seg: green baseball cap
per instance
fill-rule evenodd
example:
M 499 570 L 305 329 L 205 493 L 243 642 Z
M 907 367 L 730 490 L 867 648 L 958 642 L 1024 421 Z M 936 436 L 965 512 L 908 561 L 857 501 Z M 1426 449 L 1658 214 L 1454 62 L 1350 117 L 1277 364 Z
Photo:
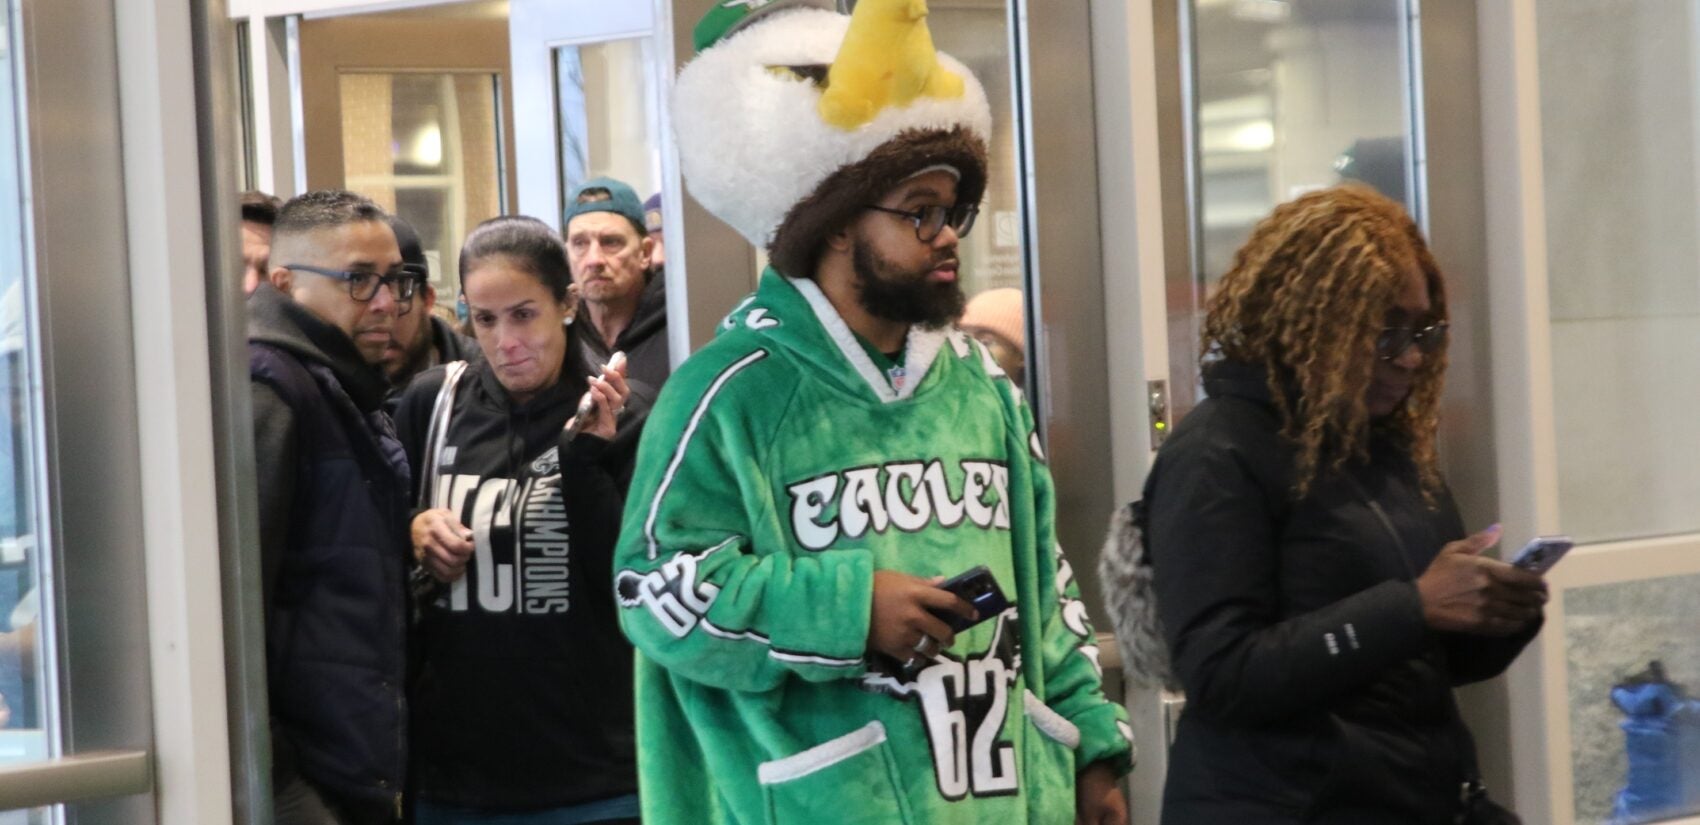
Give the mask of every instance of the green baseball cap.
M 576 216 L 589 213 L 604 212 L 617 214 L 628 219 L 642 234 L 646 232 L 646 217 L 642 202 L 631 187 L 622 181 L 607 177 L 600 177 L 588 181 L 577 187 L 569 197 L 562 224 L 565 229 Z
M 719 0 L 693 30 L 693 45 L 698 54 L 728 36 L 746 27 L 761 18 L 779 11 L 798 8 L 816 8 L 831 11 L 845 12 L 853 4 L 852 0 Z

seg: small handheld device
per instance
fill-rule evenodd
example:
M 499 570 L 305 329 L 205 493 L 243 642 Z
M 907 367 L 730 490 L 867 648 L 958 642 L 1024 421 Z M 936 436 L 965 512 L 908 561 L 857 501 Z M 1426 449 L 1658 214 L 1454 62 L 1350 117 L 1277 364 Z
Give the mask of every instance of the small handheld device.
M 1534 538 L 1520 550 L 1511 562 L 1513 566 L 1539 574 L 1546 574 L 1573 546 L 1573 541 L 1567 536 L 1547 536 Z
M 934 611 L 935 615 L 959 633 L 988 619 L 998 616 L 1011 606 L 990 570 L 984 565 L 977 566 L 938 585 L 942 589 L 955 594 L 974 607 L 978 614 L 978 619 L 969 619 L 949 611 Z
M 595 411 L 595 395 L 588 390 L 582 398 L 576 410 L 574 417 L 564 433 L 569 440 L 577 436 L 593 418 Z M 627 358 L 623 351 L 617 351 L 611 357 L 605 369 L 617 371 L 623 368 Z M 602 376 L 600 370 L 590 377 L 594 378 Z

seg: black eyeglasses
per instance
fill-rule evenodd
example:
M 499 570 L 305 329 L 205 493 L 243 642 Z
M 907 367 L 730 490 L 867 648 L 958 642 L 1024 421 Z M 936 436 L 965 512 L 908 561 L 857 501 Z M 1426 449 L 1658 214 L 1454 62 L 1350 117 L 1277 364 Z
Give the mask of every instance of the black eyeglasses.
M 931 243 L 947 225 L 951 227 L 958 238 L 965 237 L 973 227 L 980 208 L 976 205 L 959 204 L 951 207 L 935 205 L 922 207 L 912 211 L 894 209 L 873 205 L 865 205 L 865 209 L 886 213 L 904 218 L 914 225 L 917 239 L 923 243 Z
M 353 299 L 360 302 L 367 302 L 373 299 L 382 285 L 389 285 L 393 296 L 399 302 L 408 302 L 427 279 L 425 267 L 414 264 L 404 264 L 389 273 L 385 274 L 370 270 L 337 270 L 298 264 L 286 264 L 283 268 L 295 271 L 303 271 L 344 281 L 348 284 L 349 292 Z
M 1445 348 L 1448 338 L 1449 323 L 1445 321 L 1439 321 L 1424 327 L 1392 326 L 1383 329 L 1376 340 L 1376 351 L 1381 360 L 1391 361 L 1396 359 L 1414 345 L 1425 355 L 1433 355 Z

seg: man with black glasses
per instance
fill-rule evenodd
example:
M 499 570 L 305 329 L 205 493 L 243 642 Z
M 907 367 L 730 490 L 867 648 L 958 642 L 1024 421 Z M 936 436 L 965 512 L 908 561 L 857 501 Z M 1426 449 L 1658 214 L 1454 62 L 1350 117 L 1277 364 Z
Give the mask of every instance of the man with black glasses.
M 287 202 L 276 217 L 268 278 L 249 298 L 249 346 L 260 507 L 261 569 L 266 636 L 276 822 L 280 825 L 347 825 L 390 822 L 400 813 L 405 753 L 403 679 L 409 474 L 405 456 L 381 407 L 387 384 L 380 366 L 398 317 L 409 312 L 419 278 L 405 266 L 386 213 L 367 198 L 345 191 L 314 191 Z

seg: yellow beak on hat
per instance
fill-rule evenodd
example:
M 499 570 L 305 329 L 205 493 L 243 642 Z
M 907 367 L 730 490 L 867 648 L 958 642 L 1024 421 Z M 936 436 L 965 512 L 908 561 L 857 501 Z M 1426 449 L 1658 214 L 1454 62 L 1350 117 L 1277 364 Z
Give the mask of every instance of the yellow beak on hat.
M 906 106 L 921 97 L 956 99 L 964 96 L 964 78 L 941 65 L 926 22 L 929 13 L 926 0 L 861 0 L 855 8 L 848 31 L 828 75 L 828 83 L 818 106 L 824 122 L 851 131 L 872 122 L 884 108 Z

